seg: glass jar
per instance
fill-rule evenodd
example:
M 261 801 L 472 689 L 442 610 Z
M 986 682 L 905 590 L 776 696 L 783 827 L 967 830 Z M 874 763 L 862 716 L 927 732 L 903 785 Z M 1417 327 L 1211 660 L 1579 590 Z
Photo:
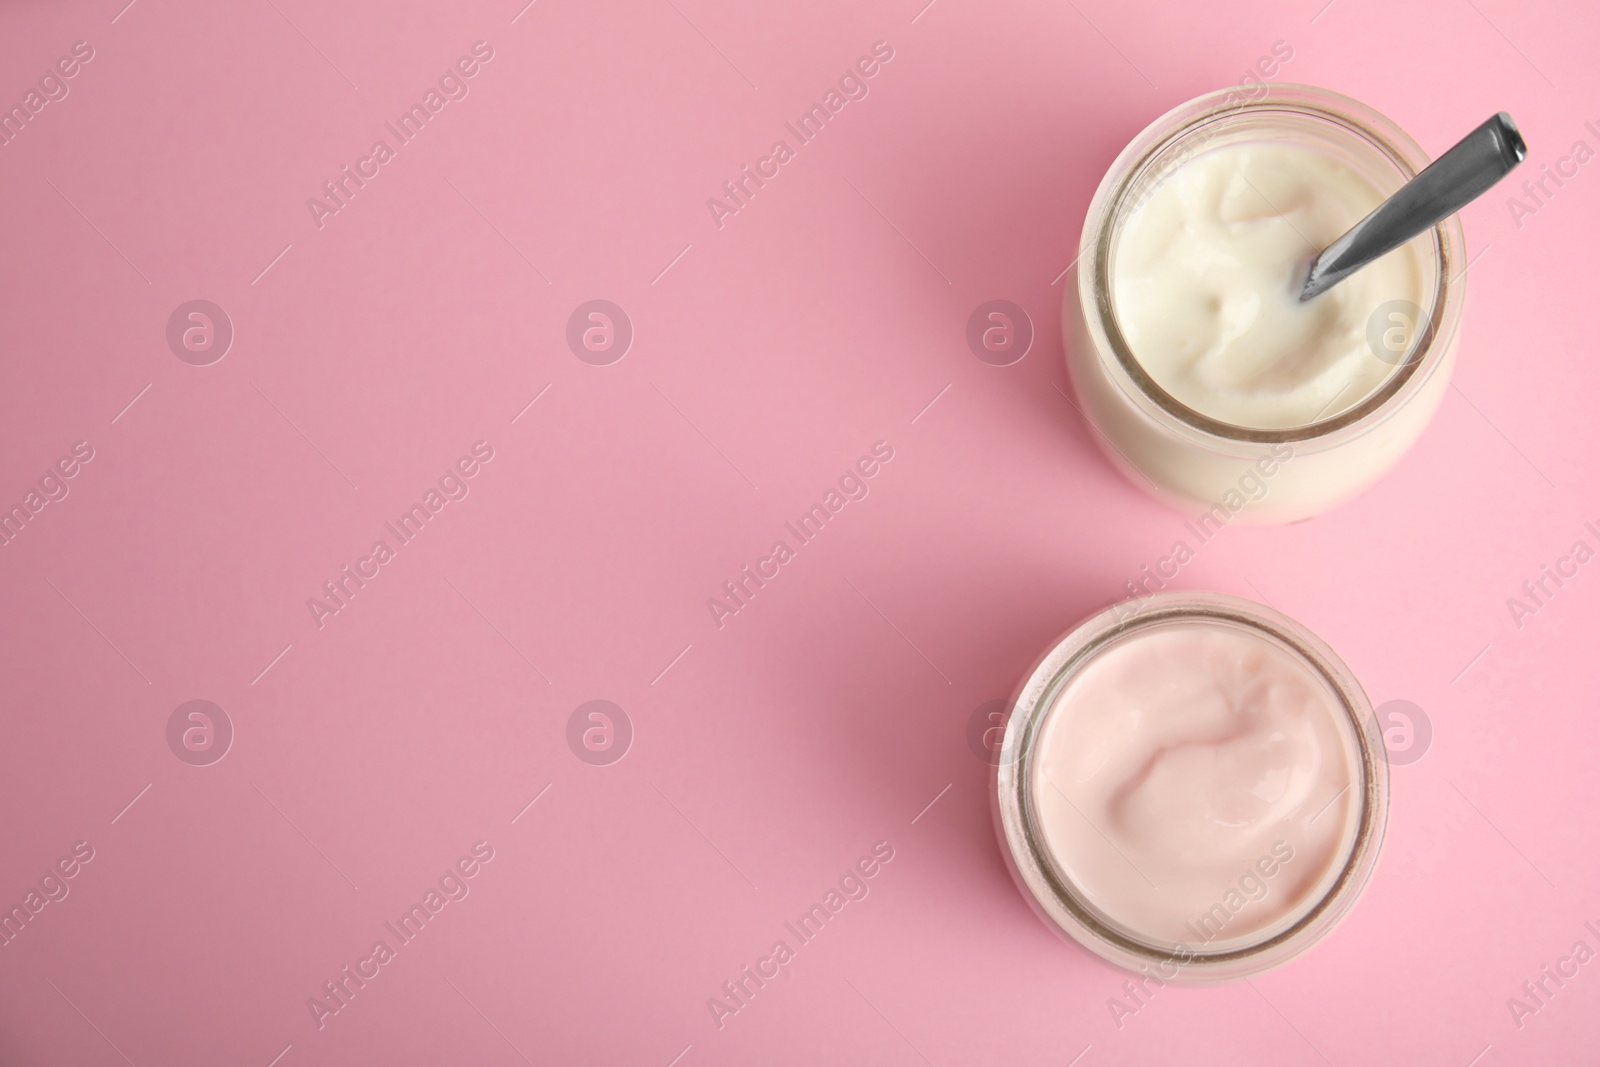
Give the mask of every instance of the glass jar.
M 1228 595 L 1169 592 L 1116 605 L 1086 620 L 1054 644 L 1025 677 L 1014 698 L 995 766 L 993 800 L 997 833 L 1013 877 L 1031 906 L 1048 926 L 1113 963 L 1163 983 L 1202 985 L 1239 979 L 1276 967 L 1301 953 L 1332 930 L 1350 910 L 1376 865 L 1385 829 L 1389 792 L 1388 762 L 1381 731 L 1363 689 L 1331 649 L 1303 627 L 1270 608 Z M 1332 709 L 1350 782 L 1329 805 L 1348 795 L 1346 824 L 1330 840 L 1338 842 L 1299 898 L 1246 936 L 1188 941 L 1154 936 L 1110 915 L 1074 877 L 1049 838 L 1041 817 L 1039 774 L 1040 740 L 1063 693 L 1097 657 L 1133 638 L 1163 628 L 1224 628 L 1268 643 L 1289 656 L 1320 691 L 1324 707 Z M 1154 891 L 1179 895 L 1150 883 Z M 1171 913 L 1188 915 L 1175 903 Z M 1192 899 L 1192 883 L 1182 890 Z
M 1063 331 L 1069 375 L 1097 442 L 1115 467 L 1158 498 L 1185 511 L 1199 510 L 1215 524 L 1290 522 L 1312 517 L 1360 493 L 1393 466 L 1425 428 L 1448 386 L 1464 296 L 1464 239 L 1459 219 L 1453 214 L 1422 236 L 1422 302 L 1397 310 L 1384 306 L 1384 320 L 1368 325 L 1374 354 L 1395 367 L 1377 390 L 1358 403 L 1307 425 L 1278 429 L 1249 428 L 1220 422 L 1178 401 L 1142 369 L 1119 326 L 1111 281 L 1122 224 L 1157 186 L 1205 150 L 1246 143 L 1290 144 L 1325 153 L 1363 175 L 1387 198 L 1427 165 L 1428 158 L 1416 143 L 1384 116 L 1350 99 L 1319 88 L 1271 83 L 1249 89 L 1221 90 L 1185 103 L 1153 122 L 1113 162 L 1092 200 L 1080 240 L 1077 291 L 1064 294 Z

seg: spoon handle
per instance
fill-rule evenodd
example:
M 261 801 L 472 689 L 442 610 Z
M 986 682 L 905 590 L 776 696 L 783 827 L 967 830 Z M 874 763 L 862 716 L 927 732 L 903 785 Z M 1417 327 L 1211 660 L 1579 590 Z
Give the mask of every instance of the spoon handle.
M 1501 112 L 1489 118 L 1313 259 L 1299 299 L 1308 301 L 1357 270 L 1464 207 L 1504 177 L 1526 157 L 1526 145 L 1510 114 Z

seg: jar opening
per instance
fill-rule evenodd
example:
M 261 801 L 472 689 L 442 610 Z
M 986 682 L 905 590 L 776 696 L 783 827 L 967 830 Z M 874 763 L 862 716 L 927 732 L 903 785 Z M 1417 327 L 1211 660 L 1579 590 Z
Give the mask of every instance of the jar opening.
M 1259 972 L 1286 960 L 1327 932 L 1350 907 L 1376 862 L 1387 809 L 1387 765 L 1378 728 L 1364 694 L 1330 650 L 1292 622 L 1247 601 L 1213 594 L 1157 594 L 1154 603 L 1130 618 L 1111 608 L 1081 625 L 1048 652 L 1020 689 L 997 769 L 999 820 L 1017 878 L 1049 923 L 1099 954 L 1128 968 L 1178 966 L 1191 982 L 1215 981 Z M 1266 924 L 1246 942 L 1217 938 L 1226 945 L 1206 951 L 1204 943 L 1166 942 L 1125 927 L 1096 909 L 1056 862 L 1043 830 L 1035 791 L 1040 737 L 1061 694 L 1085 666 L 1109 649 L 1148 628 L 1199 624 L 1244 629 L 1286 649 L 1319 679 L 1348 729 L 1341 729 L 1349 743 L 1354 826 L 1319 886 L 1315 900 L 1286 913 L 1285 921 Z
M 1294 143 L 1329 154 L 1358 171 L 1387 196 L 1413 177 L 1428 160 L 1396 130 L 1385 130 L 1380 116 L 1364 117 L 1358 104 L 1325 104 L 1319 97 L 1343 100 L 1330 94 L 1273 84 L 1260 99 L 1239 101 L 1237 93 L 1218 92 L 1205 99 L 1219 101 L 1162 136 L 1131 164 L 1111 196 L 1092 256 L 1095 309 L 1110 349 L 1126 380 L 1166 416 L 1198 433 L 1228 440 L 1270 444 L 1316 440 L 1365 421 L 1421 387 L 1440 361 L 1454 327 L 1446 313 L 1454 313 L 1451 244 L 1442 221 L 1425 235 L 1423 306 L 1412 325 L 1409 349 L 1378 387 L 1358 402 L 1305 424 L 1279 428 L 1246 427 L 1211 417 L 1182 402 L 1155 380 L 1135 356 L 1120 323 L 1113 295 L 1113 267 L 1123 222 L 1147 202 L 1153 192 L 1198 155 L 1232 144 L 1259 142 Z

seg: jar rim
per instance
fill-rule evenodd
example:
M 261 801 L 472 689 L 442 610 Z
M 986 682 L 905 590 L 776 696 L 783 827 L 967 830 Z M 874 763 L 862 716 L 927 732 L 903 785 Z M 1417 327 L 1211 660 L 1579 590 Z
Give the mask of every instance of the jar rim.
M 1375 866 L 1386 826 L 1389 788 L 1387 755 L 1372 707 L 1360 685 L 1332 649 L 1299 624 L 1268 607 L 1225 594 L 1169 592 L 1152 595 L 1129 612 L 1128 602 L 1109 607 L 1079 624 L 1051 646 L 1024 679 L 1014 697 L 995 771 L 996 819 L 1008 863 L 1035 910 L 1052 927 L 1110 961 L 1130 969 L 1179 961 L 1179 977 L 1160 977 L 1183 984 L 1203 984 L 1252 975 L 1288 961 L 1325 935 L 1352 906 Z M 1215 952 L 1193 951 L 1188 946 L 1159 944 L 1121 929 L 1089 905 L 1051 855 L 1033 805 L 1033 770 L 1039 736 L 1060 693 L 1082 669 L 1115 644 L 1150 626 L 1183 621 L 1225 622 L 1247 627 L 1291 649 L 1326 683 L 1347 718 L 1357 757 L 1359 813 L 1355 834 L 1338 874 L 1318 900 L 1291 924 L 1259 940 Z
M 1202 137 L 1210 141 L 1243 117 L 1279 113 L 1328 121 L 1352 134 L 1409 181 L 1431 162 L 1425 152 L 1397 125 L 1371 107 L 1329 90 L 1282 81 L 1222 89 L 1189 100 L 1153 121 L 1133 139 L 1112 164 L 1093 198 L 1080 242 L 1079 259 L 1091 265 L 1079 274 L 1079 295 L 1085 321 L 1096 344 L 1096 357 L 1125 392 L 1139 400 L 1144 411 L 1203 443 L 1222 445 L 1245 443 L 1271 444 L 1312 442 L 1326 447 L 1369 431 L 1417 394 L 1445 360 L 1459 322 L 1464 300 L 1465 272 L 1451 276 L 1464 253 L 1464 237 L 1458 215 L 1451 215 L 1432 227 L 1430 247 L 1437 280 L 1410 353 L 1371 395 L 1332 416 L 1299 426 L 1279 428 L 1248 427 L 1215 419 L 1182 402 L 1153 379 L 1138 360 L 1122 332 L 1112 298 L 1109 264 L 1136 184 L 1155 160 L 1187 139 Z

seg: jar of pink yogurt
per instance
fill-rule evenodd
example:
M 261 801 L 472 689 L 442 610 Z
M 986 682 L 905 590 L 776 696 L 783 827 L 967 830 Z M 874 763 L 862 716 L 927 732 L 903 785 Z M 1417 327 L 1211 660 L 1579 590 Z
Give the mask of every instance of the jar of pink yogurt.
M 1019 687 L 1001 746 L 994 797 L 998 835 L 1018 885 L 1046 924 L 1112 962 L 1162 983 L 1203 984 L 1237 979 L 1281 965 L 1330 932 L 1349 911 L 1376 864 L 1388 805 L 1388 764 L 1380 730 L 1362 688 L 1332 650 L 1297 623 L 1262 605 L 1219 594 L 1171 593 L 1108 609 L 1073 629 L 1045 654 Z

